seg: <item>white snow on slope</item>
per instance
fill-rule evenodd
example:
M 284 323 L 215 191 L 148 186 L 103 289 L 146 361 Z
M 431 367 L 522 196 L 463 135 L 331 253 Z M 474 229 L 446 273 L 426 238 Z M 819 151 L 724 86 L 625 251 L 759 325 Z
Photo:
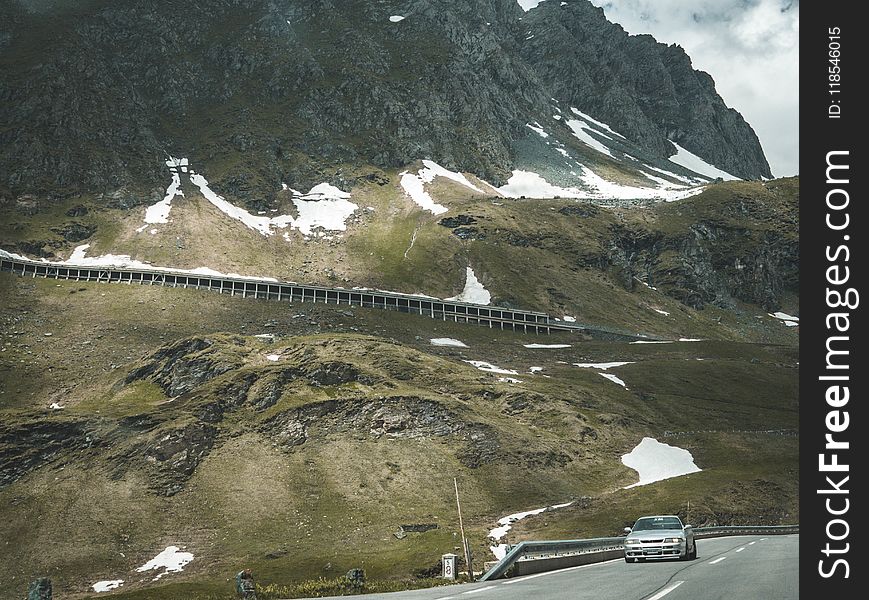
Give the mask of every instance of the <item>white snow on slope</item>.
M 291 221 L 290 225 L 307 236 L 313 235 L 313 229 L 318 227 L 329 231 L 346 231 L 346 220 L 360 207 L 348 200 L 352 195 L 326 183 L 322 183 L 315 186 L 305 195 L 294 191 L 293 202 L 299 213 L 299 217 Z
M 535 122 L 534 124 L 526 123 L 526 126 L 536 132 L 540 137 L 545 138 L 549 137 L 549 134 L 542 129 L 539 124 Z
M 530 344 L 524 344 L 524 348 L 537 349 L 554 349 L 569 348 L 572 346 L 569 344 L 546 344 L 532 343 Z
M 393 15 L 389 17 L 389 20 L 394 23 L 400 22 L 401 21 L 405 19 L 405 17 L 400 15 Z
M 92 589 L 97 593 L 109 591 L 116 589 L 122 586 L 125 580 L 108 580 L 106 581 L 101 581 L 97 582 L 92 585 Z
M 146 208 L 144 220 L 144 224 L 135 231 L 140 232 L 147 228 L 148 224 L 157 224 L 168 223 L 168 218 L 171 208 L 171 201 L 176 196 L 184 196 L 183 192 L 180 188 L 181 182 L 179 171 L 187 172 L 188 168 L 188 158 L 179 158 L 171 157 L 164 162 L 172 174 L 172 181 L 167 188 L 164 199 Z M 151 230 L 152 235 L 157 230 Z
M 626 389 L 627 389 L 626 383 L 622 379 L 615 375 L 611 373 L 597 373 L 607 379 L 617 384 Z
M 467 347 L 466 344 L 458 340 L 451 338 L 434 338 L 430 340 L 431 345 L 437 346 L 456 347 Z
M 284 228 L 291 226 L 299 230 L 305 235 L 312 235 L 312 228 L 319 227 L 333 231 L 342 231 L 346 229 L 345 220 L 359 207 L 347 200 L 350 194 L 326 183 L 318 184 L 306 194 L 293 190 L 293 201 L 299 212 L 299 216 L 296 220 L 290 215 L 283 215 L 272 217 L 253 215 L 243 208 L 235 206 L 213 191 L 208 185 L 208 181 L 201 175 L 191 171 L 190 181 L 197 186 L 204 197 L 226 215 L 241 222 L 248 227 L 266 236 L 274 235 L 276 228 Z
M 451 171 L 430 160 L 423 160 L 424 167 L 415 174 L 405 171 L 401 173 L 400 185 L 416 204 L 436 215 L 444 213 L 448 210 L 445 206 L 438 204 L 425 189 L 425 185 L 432 182 L 436 176 L 445 177 L 481 194 L 486 193 L 470 182 L 463 174 Z
M 519 373 L 514 370 L 505 369 L 484 361 L 464 360 L 463 362 L 468 363 L 480 370 L 488 372 L 509 375 L 518 375 Z
M 604 179 L 585 166 L 581 166 L 582 174 L 577 175 L 578 182 L 582 184 L 585 189 L 574 187 L 565 188 L 551 184 L 540 175 L 532 171 L 514 170 L 506 184 L 497 189 L 505 196 L 515 198 L 523 196 L 527 198 L 550 198 L 605 199 L 653 199 L 671 201 L 683 199 L 697 194 L 703 191 L 703 187 L 689 188 L 666 188 L 625 186 Z
M 189 552 L 180 552 L 178 546 L 169 546 L 152 559 L 140 567 L 135 570 L 141 572 L 152 570 L 164 569 L 164 571 L 158 574 L 153 580 L 157 580 L 169 573 L 182 571 L 185 566 L 194 559 L 194 555 Z
M 444 300 L 470 303 L 484 305 L 488 305 L 491 300 L 491 295 L 479 281 L 476 277 L 471 267 L 466 267 L 466 281 L 463 291 L 458 295 Z
M 659 173 L 675 179 L 684 183 L 688 185 L 695 185 L 703 182 L 698 179 L 694 179 L 681 175 L 643 163 L 642 162 L 642 167 Z
M 622 366 L 627 364 L 631 364 L 635 361 L 618 361 L 616 362 L 592 363 L 574 363 L 574 366 L 585 368 L 591 368 L 603 370 L 608 370 L 606 369 Z
M 643 485 L 670 478 L 701 471 L 696 465 L 690 452 L 680 448 L 661 443 L 650 437 L 644 437 L 640 443 L 628 454 L 622 455 L 621 459 L 622 463 L 638 472 L 639 481 L 624 488 L 625 489 Z
M 794 327 L 799 325 L 799 317 L 792 316 L 786 313 L 782 312 L 777 312 L 773 313 L 767 313 L 771 316 L 782 321 L 783 324 L 789 327 Z
M 573 107 L 569 109 L 582 119 L 592 123 L 612 134 L 622 138 L 623 139 L 627 139 L 623 135 L 615 131 L 608 125 Z M 611 137 L 601 132 L 597 132 L 606 137 Z
M 77 246 L 68 260 L 60 262 L 42 261 L 48 264 L 59 264 L 67 266 L 92 267 L 123 267 L 192 275 L 197 275 L 238 278 L 243 279 L 253 279 L 265 281 L 278 281 L 273 278 L 241 275 L 233 273 L 225 274 L 206 267 L 201 267 L 194 269 L 179 269 L 155 266 L 149 263 L 132 259 L 129 255 L 117 255 L 109 254 L 91 257 L 85 255 L 91 244 Z
M 498 520 L 498 526 L 489 531 L 488 537 L 496 542 L 500 541 L 512 527 L 514 523 L 529 516 L 539 514 L 547 510 L 551 510 L 564 508 L 573 504 L 573 501 L 569 502 L 512 514 L 504 517 Z M 490 547 L 497 560 L 501 560 L 506 554 L 506 544 L 499 544 Z
M 587 132 L 593 131 L 601 135 L 605 135 L 590 127 L 586 121 L 575 119 L 565 120 L 565 122 L 573 132 L 574 136 L 587 145 L 601 153 L 614 158 L 612 153 L 609 148 Z
M 527 12 L 532 9 L 535 8 L 545 0 L 517 0 L 517 2 L 524 11 Z
M 670 161 L 709 178 L 714 179 L 719 177 L 725 180 L 736 180 L 740 179 L 710 164 L 698 156 L 683 148 L 671 140 L 670 140 L 677 150 L 677 154 L 669 158 Z

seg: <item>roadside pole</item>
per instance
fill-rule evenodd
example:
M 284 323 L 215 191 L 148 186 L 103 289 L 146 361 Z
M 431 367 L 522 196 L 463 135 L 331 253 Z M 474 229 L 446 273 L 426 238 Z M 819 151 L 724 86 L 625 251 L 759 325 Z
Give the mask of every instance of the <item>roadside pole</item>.
M 464 532 L 462 516 L 457 482 L 457 478 L 454 477 L 454 483 L 459 520 L 462 539 L 462 545 L 464 550 L 469 578 L 472 581 L 474 581 L 473 565 L 472 565 L 470 549 Z

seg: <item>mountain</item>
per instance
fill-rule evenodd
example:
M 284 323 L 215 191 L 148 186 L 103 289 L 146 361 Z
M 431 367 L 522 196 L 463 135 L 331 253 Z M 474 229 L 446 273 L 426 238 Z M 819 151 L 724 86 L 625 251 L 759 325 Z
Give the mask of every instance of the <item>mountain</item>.
M 21 597 L 28 581 L 45 574 L 65 598 L 101 597 L 205 600 L 232 596 L 230 578 L 252 567 L 265 599 L 336 592 L 329 582 L 360 566 L 377 591 L 436 584 L 441 554 L 460 550 L 454 477 L 477 568 L 520 539 L 596 537 L 617 534 L 640 514 L 680 514 L 696 525 L 799 523 L 799 178 L 773 179 L 752 128 L 716 94 L 711 77 L 694 69 L 682 49 L 626 33 L 586 0 L 544 1 L 526 12 L 515 0 L 456 1 L 217 0 L 206 2 L 100 0 L 0 0 L 0 259 L 12 255 L 68 265 L 152 268 L 389 291 L 537 311 L 587 328 L 542 336 L 347 305 L 264 300 L 178 287 L 124 285 L 0 275 L 0 541 L 0 599 Z M 690 453 L 694 470 L 648 484 L 623 459 L 649 437 Z M 530 517 L 496 540 L 499 518 L 548 506 L 561 506 Z M 149 570 L 160 559 L 177 569 Z
M 0 137 L 0 183 L 8 194 L 94 192 L 112 193 L 124 187 L 141 192 L 160 179 L 163 162 L 170 154 L 208 163 L 221 191 L 245 199 L 269 199 L 282 181 L 306 189 L 324 180 L 345 188 L 362 175 L 347 173 L 353 167 L 399 168 L 419 159 L 432 159 L 450 169 L 474 173 L 498 186 L 527 162 L 527 123 L 538 123 L 558 137 L 571 138 L 569 129 L 553 120 L 559 106 L 567 119 L 571 106 L 608 124 L 634 143 L 632 156 L 654 164 L 677 154 L 673 142 L 735 177 L 755 179 L 772 176 L 755 134 L 739 114 L 724 105 L 707 73 L 695 71 L 681 47 L 658 44 L 650 36 L 629 36 L 587 1 L 544 2 L 526 14 L 513 0 L 487 0 L 475 3 L 414 0 L 402 2 L 289 2 L 226 0 L 206 2 L 2 1 L 0 44 L 4 63 L 0 83 L 4 128 Z

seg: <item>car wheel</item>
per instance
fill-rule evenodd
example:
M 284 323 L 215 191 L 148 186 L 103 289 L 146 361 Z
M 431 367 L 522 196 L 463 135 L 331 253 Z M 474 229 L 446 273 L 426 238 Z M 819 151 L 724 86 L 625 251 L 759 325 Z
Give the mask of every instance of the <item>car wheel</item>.
M 626 556 L 625 555 L 624 559 L 626 563 L 631 563 L 632 561 L 632 559 L 631 559 Z
M 691 552 L 689 556 L 689 560 L 694 560 L 697 558 L 697 554 L 696 539 L 693 544 Z

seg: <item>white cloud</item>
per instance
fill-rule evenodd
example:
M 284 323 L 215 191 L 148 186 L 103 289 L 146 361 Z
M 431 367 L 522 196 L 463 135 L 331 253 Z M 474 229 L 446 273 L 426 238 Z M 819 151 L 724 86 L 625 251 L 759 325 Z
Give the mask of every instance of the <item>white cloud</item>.
M 689 4 L 682 0 L 591 0 L 593 4 L 603 8 L 608 19 L 621 25 L 631 34 L 650 33 L 660 42 L 679 44 L 686 50 L 696 68 L 710 73 L 715 81 L 718 92 L 729 106 L 739 111 L 756 131 L 775 176 L 786 176 L 798 173 L 799 124 L 798 119 L 798 59 L 799 3 L 795 0 L 694 0 Z

